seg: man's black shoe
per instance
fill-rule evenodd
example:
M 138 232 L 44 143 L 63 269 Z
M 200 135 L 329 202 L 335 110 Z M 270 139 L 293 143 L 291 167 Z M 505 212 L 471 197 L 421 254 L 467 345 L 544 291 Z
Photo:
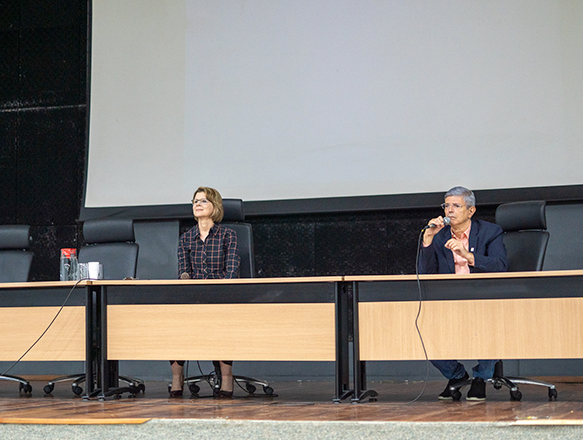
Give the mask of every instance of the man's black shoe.
M 450 379 L 445 389 L 438 397 L 438 399 L 443 400 L 449 400 L 453 399 L 452 393 L 451 392 L 449 388 L 469 379 L 469 377 L 467 373 L 467 371 L 462 378 L 454 379 Z
M 486 399 L 486 382 L 481 378 L 477 377 L 472 380 L 470 389 L 467 395 L 467 400 L 475 400 L 477 401 Z

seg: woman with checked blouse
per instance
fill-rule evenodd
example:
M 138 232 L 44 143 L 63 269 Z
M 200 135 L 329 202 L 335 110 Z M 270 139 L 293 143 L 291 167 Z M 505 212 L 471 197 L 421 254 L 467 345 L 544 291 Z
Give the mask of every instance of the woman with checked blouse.
M 197 222 L 195 226 L 181 236 L 178 248 L 178 270 L 179 278 L 202 279 L 227 279 L 239 277 L 240 256 L 238 250 L 237 237 L 235 231 L 220 224 L 224 214 L 221 194 L 217 190 L 207 187 L 201 187 L 196 190 L 192 201 L 194 217 Z M 215 368 L 220 368 L 221 378 L 221 386 L 218 397 L 233 397 L 233 387 L 232 361 L 214 361 Z M 183 369 L 184 361 L 170 361 L 173 376 L 170 397 L 181 397 L 184 380 Z

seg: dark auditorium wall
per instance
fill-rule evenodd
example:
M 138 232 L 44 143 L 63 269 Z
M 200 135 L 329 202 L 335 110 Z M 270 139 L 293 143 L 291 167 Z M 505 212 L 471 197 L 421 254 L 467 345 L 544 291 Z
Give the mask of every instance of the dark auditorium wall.
M 0 190 L 2 197 L 0 205 L 0 223 L 5 224 L 30 224 L 35 256 L 31 276 L 32 281 L 58 279 L 58 250 L 62 247 L 77 246 L 77 222 L 82 191 L 85 154 L 86 114 L 86 2 L 66 0 L 1 0 L 0 5 Z
M 76 247 L 81 244 L 77 222 L 82 197 L 86 148 L 86 79 L 87 1 L 2 0 L 0 4 L 0 186 L 2 197 L 0 208 L 0 223 L 32 224 L 33 249 L 35 256 L 31 280 L 52 280 L 58 278 L 58 252 L 61 247 Z M 255 216 L 247 219 L 254 225 L 257 277 L 361 274 L 390 274 L 413 273 L 418 232 L 422 225 L 438 211 L 418 209 L 339 214 L 269 216 Z M 492 221 L 494 207 L 480 207 L 479 217 Z M 182 227 L 187 227 L 192 223 L 187 221 Z
M 399 210 L 347 214 L 271 217 L 252 218 L 248 220 L 253 224 L 258 276 L 312 276 L 343 275 L 410 274 L 415 273 L 415 258 L 419 232 L 429 219 L 439 214 L 441 210 L 437 209 Z M 480 208 L 480 219 L 493 220 L 493 208 Z

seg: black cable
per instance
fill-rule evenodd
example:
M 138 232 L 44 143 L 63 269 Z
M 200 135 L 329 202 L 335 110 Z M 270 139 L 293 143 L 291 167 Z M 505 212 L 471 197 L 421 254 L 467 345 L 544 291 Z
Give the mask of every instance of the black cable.
M 203 373 L 200 363 L 200 361 L 197 361 L 197 363 L 200 374 L 205 380 L 211 389 L 212 390 L 214 391 L 214 388 L 212 383 L 211 382 L 210 377 L 213 372 L 215 373 L 215 376 L 217 374 L 215 370 L 214 370 L 210 373 L 208 375 Z
M 80 282 L 87 279 L 79 279 L 73 286 L 69 292 L 67 296 L 54 317 L 47 327 L 34 343 L 29 347 L 21 357 L 17 360 L 5 371 L 0 375 L 4 376 L 16 366 L 34 347 L 42 338 L 46 334 L 64 308 L 74 290 Z
M 420 233 L 418 240 L 416 256 L 415 267 L 416 275 L 416 279 L 418 287 L 419 297 L 419 302 L 417 314 L 415 320 L 415 327 L 419 337 L 423 350 L 425 356 L 426 368 L 426 375 L 424 381 L 424 385 L 419 395 L 412 400 L 403 404 L 408 405 L 414 403 L 421 398 L 424 393 L 426 389 L 429 377 L 429 367 L 430 363 L 428 357 L 423 338 L 418 325 L 418 322 L 421 311 L 423 299 L 422 298 L 422 290 L 420 281 L 419 276 L 419 258 L 421 246 L 421 239 L 423 235 L 426 228 L 423 228 Z M 396 404 L 393 405 L 404 405 L 400 403 Z
M 419 298 L 419 302 L 417 314 L 415 320 L 415 327 L 419 337 L 423 350 L 425 358 L 426 366 L 426 375 L 424 380 L 424 384 L 423 388 L 418 396 L 413 400 L 406 403 L 408 404 L 413 403 L 419 399 L 423 394 L 426 388 L 429 377 L 429 361 L 426 349 L 423 338 L 418 325 L 418 322 L 421 311 L 423 301 L 422 294 L 422 289 L 419 276 L 419 260 L 421 245 L 422 238 L 426 228 L 421 230 L 419 235 L 417 247 L 415 267 L 416 279 L 418 288 Z

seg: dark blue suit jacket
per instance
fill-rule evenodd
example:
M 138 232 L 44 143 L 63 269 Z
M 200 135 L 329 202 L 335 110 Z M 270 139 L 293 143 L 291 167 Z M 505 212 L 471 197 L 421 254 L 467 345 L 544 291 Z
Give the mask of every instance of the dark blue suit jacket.
M 475 262 L 474 267 L 470 266 L 470 272 L 503 272 L 507 270 L 507 256 L 505 247 L 503 243 L 503 229 L 498 225 L 480 220 L 472 220 L 469 241 L 469 251 L 474 254 Z M 455 266 L 452 251 L 443 246 L 451 237 L 451 226 L 446 226 L 434 236 L 432 244 L 427 247 L 421 247 L 419 259 L 419 273 L 426 274 L 440 273 L 447 274 L 455 273 Z

